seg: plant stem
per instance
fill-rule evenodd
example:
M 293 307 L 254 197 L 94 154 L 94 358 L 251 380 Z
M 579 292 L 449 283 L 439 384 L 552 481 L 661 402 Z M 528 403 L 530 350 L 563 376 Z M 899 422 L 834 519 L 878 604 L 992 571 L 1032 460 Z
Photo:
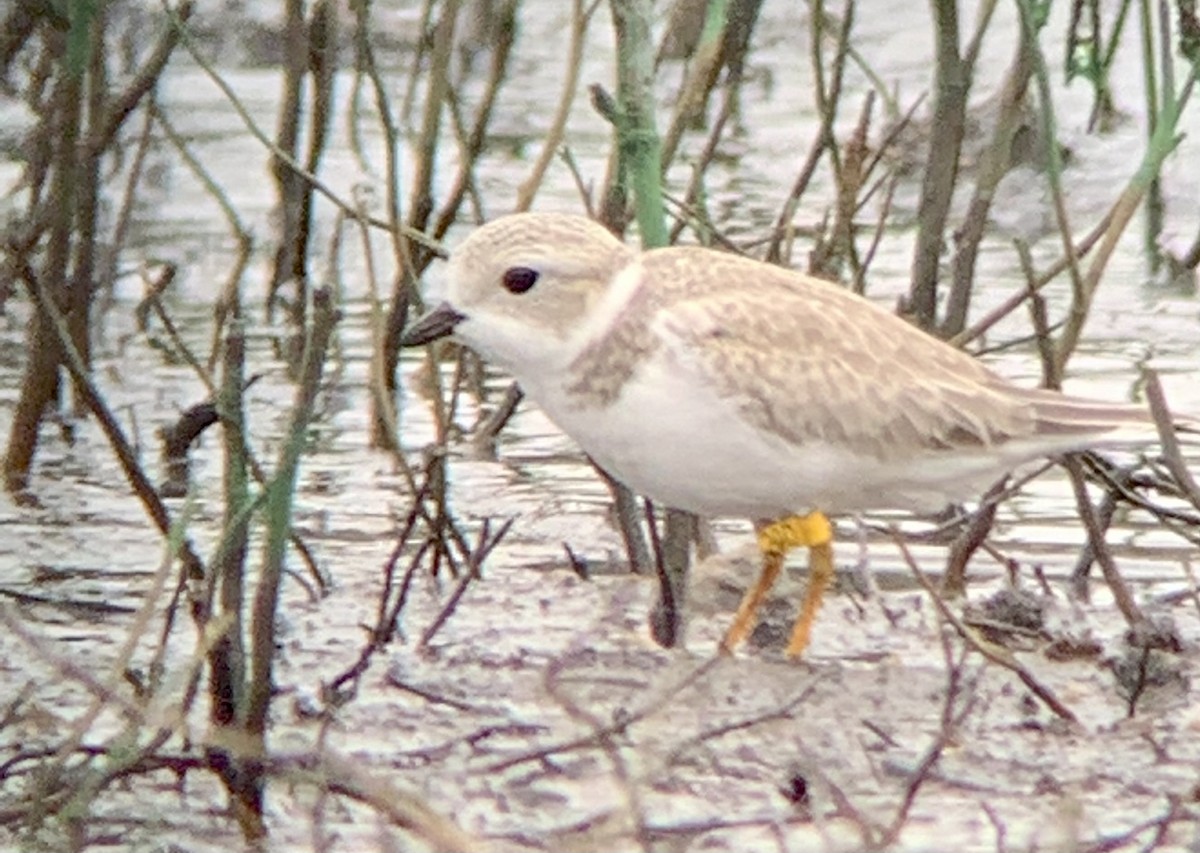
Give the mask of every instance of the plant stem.
M 663 199 L 661 142 L 655 126 L 653 86 L 655 54 L 650 32 L 652 6 L 649 0 L 613 0 L 611 5 L 618 50 L 618 142 L 629 185 L 634 195 L 636 217 L 643 249 L 665 246 L 668 240 Z M 696 522 L 691 514 L 668 508 L 660 562 L 661 600 L 670 604 L 668 617 L 672 624 L 664 636 L 674 639 L 679 636 L 680 603 L 689 563 L 689 546 Z

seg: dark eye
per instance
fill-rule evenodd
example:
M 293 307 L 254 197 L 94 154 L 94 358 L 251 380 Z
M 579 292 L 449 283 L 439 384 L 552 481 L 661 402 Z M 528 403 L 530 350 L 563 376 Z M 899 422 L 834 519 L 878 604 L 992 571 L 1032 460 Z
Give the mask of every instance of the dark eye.
M 532 288 L 539 278 L 539 274 L 536 270 L 525 267 L 513 267 L 506 270 L 501 281 L 505 289 L 514 294 L 523 294 Z

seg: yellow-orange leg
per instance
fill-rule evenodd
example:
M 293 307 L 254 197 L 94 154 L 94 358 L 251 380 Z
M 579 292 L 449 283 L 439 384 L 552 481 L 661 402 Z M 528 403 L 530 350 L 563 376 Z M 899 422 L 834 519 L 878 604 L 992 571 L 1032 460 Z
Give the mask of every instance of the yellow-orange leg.
M 786 653 L 790 657 L 800 657 L 806 650 L 809 643 L 812 628 L 821 605 L 825 593 L 832 581 L 834 574 L 833 554 L 831 541 L 810 545 L 809 574 L 808 583 L 803 603 L 794 625 Z
M 733 622 L 720 643 L 720 651 L 728 655 L 741 643 L 754 627 L 759 607 L 777 579 L 787 554 L 796 547 L 808 547 L 810 551 L 810 577 L 804 601 L 794 626 L 787 650 L 789 656 L 800 656 L 808 645 L 812 627 L 824 594 L 833 578 L 832 528 L 824 513 L 814 512 L 804 516 L 792 516 L 757 527 L 758 546 L 763 556 L 763 567 L 757 580 L 742 599 Z

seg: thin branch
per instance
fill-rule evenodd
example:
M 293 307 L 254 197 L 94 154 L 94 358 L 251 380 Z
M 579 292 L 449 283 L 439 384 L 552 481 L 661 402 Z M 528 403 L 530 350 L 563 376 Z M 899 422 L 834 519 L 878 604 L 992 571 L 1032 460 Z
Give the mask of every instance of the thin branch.
M 1009 650 L 988 641 L 967 625 L 952 611 L 917 564 L 898 530 L 892 529 L 893 540 L 914 576 L 933 601 L 944 619 L 951 624 L 968 645 L 992 662 L 1012 672 L 1044 703 L 1058 716 L 1073 725 L 1079 726 L 1078 718 L 1050 689 L 1039 682 L 1036 678 Z

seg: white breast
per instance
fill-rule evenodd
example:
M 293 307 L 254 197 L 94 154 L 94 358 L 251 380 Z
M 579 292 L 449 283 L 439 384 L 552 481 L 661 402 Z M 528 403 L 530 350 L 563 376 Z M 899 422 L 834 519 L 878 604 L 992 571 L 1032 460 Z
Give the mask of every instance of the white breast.
M 889 464 L 822 440 L 796 445 L 776 434 L 759 429 L 740 416 L 736 399 L 718 396 L 712 388 L 657 353 L 642 366 L 611 405 L 579 407 L 578 398 L 568 396 L 561 376 L 523 383 L 531 399 L 609 473 L 640 494 L 666 505 L 713 517 L 768 519 L 817 509 L 832 514 L 884 509 L 936 511 L 950 502 L 976 498 L 1017 462 L 997 454 L 921 452 Z
M 636 492 L 666 505 L 710 516 L 769 518 L 816 508 L 833 511 L 860 503 L 871 490 L 868 462 L 822 442 L 799 449 L 779 436 L 759 430 L 740 417 L 734 400 L 718 397 L 710 387 L 682 378 L 661 355 L 653 355 L 624 388 L 620 396 L 610 405 L 578 407 L 578 398 L 567 396 L 562 383 L 526 385 L 530 397 L 604 469 Z

